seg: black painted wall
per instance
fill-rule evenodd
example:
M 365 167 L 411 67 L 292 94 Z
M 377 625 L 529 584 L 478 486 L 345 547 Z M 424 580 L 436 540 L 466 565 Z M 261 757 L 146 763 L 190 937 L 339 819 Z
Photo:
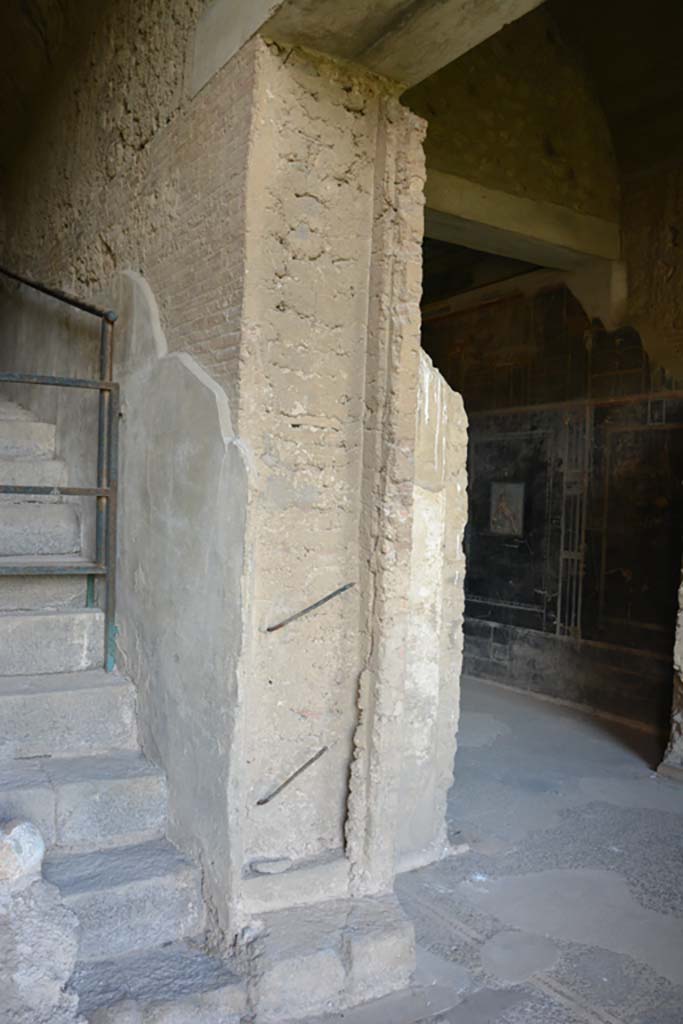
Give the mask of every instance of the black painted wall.
M 626 327 L 611 334 L 590 323 L 575 298 L 562 286 L 530 295 L 513 295 L 502 301 L 425 321 L 423 343 L 452 386 L 462 393 L 470 419 L 465 672 L 591 706 L 618 716 L 665 728 L 669 712 L 673 641 L 681 560 L 680 524 L 683 512 L 683 400 L 663 379 L 654 380 L 638 333 Z

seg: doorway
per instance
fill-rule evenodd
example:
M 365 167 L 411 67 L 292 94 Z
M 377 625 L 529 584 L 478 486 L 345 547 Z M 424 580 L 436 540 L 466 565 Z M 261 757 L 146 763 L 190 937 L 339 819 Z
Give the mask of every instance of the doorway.
M 663 739 L 669 719 L 678 573 L 681 557 L 680 523 L 683 503 L 683 393 L 662 390 L 637 331 L 627 326 L 610 331 L 586 310 L 575 293 L 571 273 L 428 237 L 424 241 L 424 271 L 422 344 L 452 388 L 462 394 L 469 419 L 467 561 L 464 674 L 590 709 L 611 720 L 637 726 Z

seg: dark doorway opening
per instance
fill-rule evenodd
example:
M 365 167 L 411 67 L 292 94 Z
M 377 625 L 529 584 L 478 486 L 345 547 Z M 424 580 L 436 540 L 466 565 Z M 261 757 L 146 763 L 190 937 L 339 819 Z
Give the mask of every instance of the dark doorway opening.
M 610 332 L 587 312 L 569 286 L 566 273 L 428 238 L 424 241 L 423 346 L 451 386 L 462 394 L 470 422 L 468 466 L 469 522 L 465 540 L 467 563 L 464 673 L 588 708 L 651 732 L 657 757 L 669 721 L 683 504 L 683 396 L 652 370 L 639 334 L 628 326 Z

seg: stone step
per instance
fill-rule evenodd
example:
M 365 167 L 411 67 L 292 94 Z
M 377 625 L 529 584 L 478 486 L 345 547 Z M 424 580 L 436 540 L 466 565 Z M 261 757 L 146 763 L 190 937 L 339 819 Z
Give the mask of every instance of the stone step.
M 89 757 L 24 759 L 0 763 L 0 818 L 7 820 L 17 818 L 29 820 L 40 829 L 47 846 L 90 850 L 123 843 L 140 843 L 162 835 L 166 817 L 166 790 L 164 775 L 135 751 Z
M 260 1024 L 275 1024 L 280 1021 L 316 1016 L 375 999 L 408 986 L 415 964 L 414 928 L 402 910 L 395 895 L 329 901 L 267 913 L 258 918 L 263 928 L 244 948 L 245 971 L 255 980 L 251 992 L 251 1009 Z
M 28 410 L 19 404 L 0 397 L 0 420 L 14 420 L 35 421 L 36 417 Z
M 58 887 L 65 902 L 78 917 L 80 926 L 79 961 L 101 960 L 177 941 L 203 932 L 205 923 L 199 872 L 167 840 L 160 839 L 141 844 L 87 853 L 49 854 L 43 863 L 44 879 Z
M 198 1024 L 238 1024 L 246 1008 L 245 984 L 229 961 L 208 955 L 190 943 L 183 942 L 110 959 L 77 964 L 71 984 L 79 995 L 79 1011 L 92 1024 L 128 1024 L 132 1019 L 144 1024 L 177 1024 L 194 1021 Z
M 63 503 L 48 503 L 37 501 L 24 501 L 5 505 L 0 516 L 0 556 L 70 554 L 79 552 L 81 544 L 79 517 L 75 505 Z
M 0 677 L 0 760 L 44 756 L 76 756 L 91 755 L 116 750 L 137 750 L 135 716 L 135 691 L 130 681 L 116 673 L 106 673 L 102 668 L 83 672 Z
M 104 651 L 104 616 L 100 609 L 87 609 L 52 611 L 0 612 L 0 675 L 26 675 L 80 671 L 98 667 L 102 664 Z
M 4 459 L 14 457 L 29 458 L 53 458 L 55 451 L 55 437 L 56 429 L 53 424 L 16 418 L 0 419 L 0 458 Z
M 66 486 L 67 482 L 66 468 L 64 462 L 58 459 L 50 458 L 37 459 L 33 458 L 8 458 L 0 457 L 0 485 L 21 486 L 44 486 L 51 487 Z
M 63 577 L 53 576 L 1 576 L 0 581 L 0 612 L 12 611 L 52 610 L 81 607 L 85 604 L 86 584 L 84 577 L 70 576 Z

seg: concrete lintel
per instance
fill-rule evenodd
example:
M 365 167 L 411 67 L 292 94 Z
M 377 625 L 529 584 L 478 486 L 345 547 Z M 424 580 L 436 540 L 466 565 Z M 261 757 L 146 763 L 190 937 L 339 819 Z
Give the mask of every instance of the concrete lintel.
M 196 95 L 217 71 L 226 64 L 278 9 L 283 4 L 283 0 L 214 0 L 203 11 L 198 21 L 194 38 L 190 79 L 190 96 Z
M 507 24 L 526 14 L 539 5 L 544 0 L 480 0 L 475 5 L 468 0 L 423 0 L 423 2 L 394 5 L 398 10 L 386 30 L 360 57 L 360 62 L 373 71 L 411 86 L 417 84 L 493 35 Z
M 573 270 L 596 258 L 618 261 L 620 254 L 620 229 L 617 223 L 577 212 L 561 205 L 539 200 L 534 200 L 485 187 L 461 177 L 437 171 L 428 171 L 426 190 L 427 208 L 425 231 L 427 236 L 558 269 Z
M 349 0 L 342 4 L 335 0 L 214 0 L 200 16 L 195 36 L 190 90 L 193 96 L 257 31 L 277 41 L 311 48 L 334 58 L 355 63 L 408 87 L 416 84 L 477 45 L 503 27 L 537 7 L 543 0 L 479 0 L 475 5 L 469 0 L 373 0 Z

